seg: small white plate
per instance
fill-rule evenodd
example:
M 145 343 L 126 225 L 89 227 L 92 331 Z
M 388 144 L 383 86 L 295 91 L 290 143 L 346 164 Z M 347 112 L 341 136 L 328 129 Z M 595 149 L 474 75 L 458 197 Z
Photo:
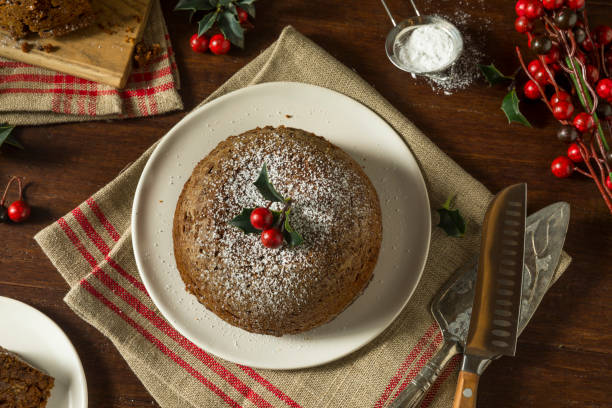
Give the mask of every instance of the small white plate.
M 404 142 L 388 124 L 368 108 L 345 95 L 320 87 L 300 83 L 274 82 L 247 87 L 220 97 L 189 114 L 168 132 L 149 159 L 138 184 L 133 205 L 132 224 L 134 255 L 144 283 L 153 300 L 166 319 L 184 335 L 202 348 L 226 360 L 258 368 L 277 369 L 295 369 L 319 365 L 342 357 L 366 344 L 388 327 L 406 305 L 422 274 L 429 246 L 431 227 L 429 203 L 425 184 L 417 163 Z M 373 279 L 362 295 L 340 315 L 329 323 L 303 334 L 278 337 L 253 334 L 228 324 L 198 303 L 195 297 L 187 293 L 177 270 L 173 252 L 172 229 L 174 212 L 180 192 L 196 164 L 220 142 L 228 137 L 257 127 L 284 125 L 303 129 L 322 136 L 342 148 L 363 166 L 378 192 L 383 216 L 383 241 Z
M 24 360 L 55 378 L 55 382 L 47 408 L 86 408 L 88 403 L 86 379 L 80 359 L 75 349 L 61 328 L 45 315 L 36 309 L 22 302 L 9 298 L 0 296 L 0 345 L 6 349 L 17 354 Z

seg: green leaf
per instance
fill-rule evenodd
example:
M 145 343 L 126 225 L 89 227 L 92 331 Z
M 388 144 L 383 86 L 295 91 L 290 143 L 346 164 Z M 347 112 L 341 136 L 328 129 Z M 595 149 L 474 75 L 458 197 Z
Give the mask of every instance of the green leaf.
M 276 190 L 269 180 L 266 163 L 264 163 L 257 179 L 254 183 L 260 193 L 266 200 L 274 202 L 284 202 L 285 200 L 281 194 L 276 191 Z
M 290 211 L 287 211 L 284 223 L 283 235 L 290 247 L 294 247 L 299 245 L 303 243 L 303 239 L 299 233 L 294 230 L 290 224 L 290 218 L 289 220 Z
M 242 7 L 245 5 L 249 5 L 253 4 L 256 0 L 239 0 L 237 4 Z
M 452 203 L 455 197 L 451 195 L 438 211 L 440 218 L 438 226 L 444 230 L 449 236 L 457 237 L 461 237 L 465 234 L 466 228 L 466 223 L 462 216 L 460 215 L 459 210 L 452 207 Z
M 233 44 L 241 48 L 244 48 L 244 30 L 240 24 L 236 16 L 230 11 L 226 9 L 221 16 L 218 23 L 219 28 L 225 37 Z
M 243 232 L 247 233 L 261 233 L 261 231 L 253 227 L 250 221 L 250 217 L 251 213 L 255 208 L 244 208 L 241 213 L 232 219 L 229 223 L 234 226 L 240 228 Z
M 11 134 L 15 127 L 7 125 L 0 125 L 0 147 L 4 144 L 12 146 L 23 150 L 24 148 L 22 144 L 16 139 Z
M 219 15 L 217 11 L 213 12 L 211 12 L 202 17 L 202 18 L 198 23 L 198 36 L 200 36 L 207 32 L 214 24 L 217 19 L 218 19 Z
M 210 3 L 209 0 L 179 0 L 179 1 L 173 10 L 177 11 L 186 10 L 190 10 L 194 12 L 197 11 L 205 11 L 215 9 L 217 6 Z
M 510 80 L 510 81 L 514 79 L 514 77 L 505 75 L 496 68 L 492 62 L 490 65 L 484 65 L 480 64 L 478 65 L 482 73 L 489 84 L 491 86 L 495 85 L 502 82 Z
M 519 99 L 515 89 L 512 89 L 504 98 L 501 107 L 502 110 L 505 114 L 509 121 L 509 123 L 516 122 L 528 127 L 532 127 L 532 126 L 525 117 L 520 111 L 519 106 Z

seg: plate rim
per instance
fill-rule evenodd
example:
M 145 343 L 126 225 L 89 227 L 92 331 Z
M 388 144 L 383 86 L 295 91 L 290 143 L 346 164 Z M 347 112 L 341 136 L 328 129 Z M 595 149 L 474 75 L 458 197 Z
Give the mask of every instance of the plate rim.
M 134 196 L 130 221 L 131 225 L 133 254 L 140 277 L 151 299 L 162 315 L 178 332 L 199 347 L 220 358 L 236 364 L 244 364 L 256 369 L 285 370 L 295 370 L 321 366 L 340 359 L 363 348 L 379 336 L 392 325 L 404 310 L 414 294 L 422 278 L 431 246 L 431 230 L 432 222 L 431 211 L 426 210 L 425 229 L 427 233 L 425 239 L 425 248 L 422 259 L 418 267 L 418 274 L 415 285 L 407 294 L 403 303 L 386 325 L 365 338 L 359 345 L 325 359 L 319 360 L 311 364 L 289 365 L 280 365 L 254 364 L 238 359 L 224 352 L 210 349 L 208 345 L 204 346 L 195 336 L 191 336 L 184 332 L 182 324 L 169 318 L 165 310 L 164 303 L 157 298 L 155 291 L 151 291 L 153 284 L 143 271 L 144 267 L 140 245 L 140 230 L 138 226 L 138 209 L 141 205 L 145 175 L 150 171 L 157 156 L 162 154 L 163 147 L 174 135 L 179 127 L 187 122 L 201 110 L 209 109 L 244 92 L 250 92 L 253 88 L 300 87 L 314 88 L 320 91 L 330 93 L 373 114 L 379 119 L 382 126 L 386 126 L 399 140 L 406 148 L 418 171 L 418 183 L 424 194 L 423 198 L 426 204 L 426 209 L 430 208 L 429 194 L 422 169 L 415 155 L 408 144 L 390 124 L 380 115 L 369 107 L 357 100 L 340 92 L 324 87 L 307 83 L 291 81 L 270 81 L 246 86 L 227 93 L 211 101 L 205 103 L 195 108 L 176 123 L 172 127 L 160 140 L 147 161 L 139 178 Z
M 88 386 L 86 377 L 82 363 L 79 354 L 68 336 L 56 322 L 37 308 L 19 300 L 5 296 L 0 296 L 0 302 L 12 303 L 41 316 L 45 320 L 59 333 L 61 338 L 66 342 L 70 349 L 76 357 L 76 361 L 78 362 L 78 374 L 82 380 L 82 393 L 81 406 L 85 408 L 88 407 Z

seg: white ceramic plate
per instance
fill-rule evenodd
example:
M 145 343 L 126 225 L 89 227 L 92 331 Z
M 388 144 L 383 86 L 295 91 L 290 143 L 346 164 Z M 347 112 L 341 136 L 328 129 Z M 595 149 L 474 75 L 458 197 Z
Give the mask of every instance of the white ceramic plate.
M 155 304 L 171 324 L 192 341 L 204 349 L 224 359 L 258 368 L 279 369 L 294 369 L 319 365 L 341 357 L 365 345 L 383 331 L 396 318 L 410 298 L 421 276 L 429 246 L 431 224 L 428 197 L 424 181 L 415 159 L 403 141 L 385 121 L 363 105 L 348 97 L 324 88 L 298 83 L 276 82 L 256 85 L 230 93 L 205 105 L 186 116 L 165 136 L 152 155 L 143 172 L 135 194 L 132 217 L 134 254 L 144 283 Z M 199 303 L 194 296 L 187 293 L 177 270 L 173 253 L 172 228 L 174 210 L 181 190 L 196 164 L 220 142 L 230 136 L 264 125 L 285 125 L 303 129 L 325 137 L 346 151 L 363 166 L 378 192 L 383 214 L 383 242 L 373 279 L 362 295 L 349 307 L 330 323 L 302 334 L 279 337 L 253 334 L 227 324 Z
M 10 351 L 14 352 L 30 364 L 55 378 L 55 382 L 47 408 L 86 408 L 88 403 L 86 381 L 82 365 L 77 353 L 67 336 L 51 319 L 36 309 L 26 304 L 10 298 L 0 296 L 0 345 Z

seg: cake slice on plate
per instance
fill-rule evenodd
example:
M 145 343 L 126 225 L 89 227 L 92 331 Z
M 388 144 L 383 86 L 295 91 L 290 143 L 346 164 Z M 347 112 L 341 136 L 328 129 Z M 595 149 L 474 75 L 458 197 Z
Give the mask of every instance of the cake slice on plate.
M 0 346 L 0 407 L 19 408 L 45 408 L 54 384 L 54 378 L 33 367 L 17 355 L 5 349 Z

